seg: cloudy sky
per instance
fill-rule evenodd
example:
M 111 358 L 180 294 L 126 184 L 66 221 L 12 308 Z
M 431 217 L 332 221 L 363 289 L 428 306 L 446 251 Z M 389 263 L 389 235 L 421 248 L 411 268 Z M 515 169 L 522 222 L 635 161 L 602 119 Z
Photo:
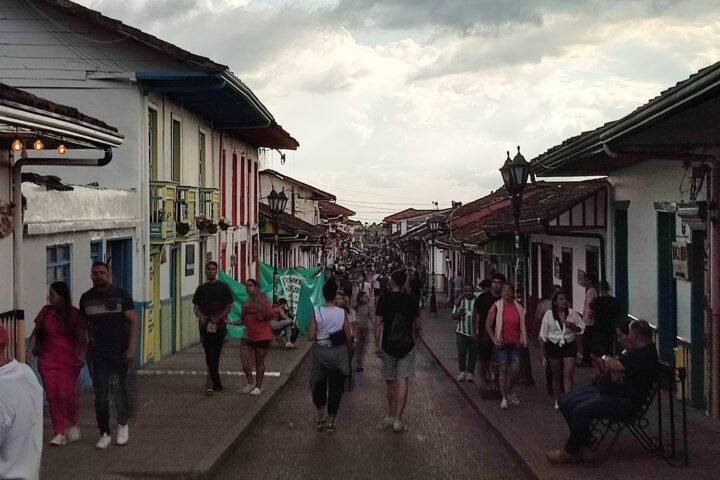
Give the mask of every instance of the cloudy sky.
M 528 160 L 571 136 L 620 117 L 697 70 L 720 59 L 720 12 L 713 0 L 153 0 L 75 0 L 219 63 L 226 64 L 253 89 L 281 125 L 300 141 L 300 150 L 287 154 L 287 164 L 280 166 L 277 154 L 270 159 L 274 168 L 336 194 L 339 202 L 358 212 L 357 219 L 373 221 L 410 206 L 430 209 L 434 200 L 447 207 L 452 200 L 467 202 L 484 195 L 502 184 L 498 172 L 506 153 L 519 145 Z

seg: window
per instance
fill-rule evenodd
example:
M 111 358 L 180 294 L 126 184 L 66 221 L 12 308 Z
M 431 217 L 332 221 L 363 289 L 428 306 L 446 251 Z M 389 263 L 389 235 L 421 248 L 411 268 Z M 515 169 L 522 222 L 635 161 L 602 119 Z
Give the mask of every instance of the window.
M 194 275 L 195 265 L 195 245 L 189 244 L 186 245 L 185 260 L 185 277 Z
M 102 241 L 95 241 L 90 243 L 90 255 L 92 263 L 103 261 L 103 246 Z
M 150 173 L 150 180 L 158 180 L 158 136 L 157 111 L 148 108 L 148 158 Z
M 180 183 L 181 179 L 182 164 L 181 163 L 181 143 L 182 133 L 181 122 L 177 119 L 172 119 L 172 129 L 171 133 L 172 137 L 172 150 L 171 154 L 172 172 L 172 181 Z
M 203 132 L 199 132 L 199 140 L 198 163 L 199 167 L 198 186 L 202 187 L 206 187 L 205 174 L 206 148 L 205 139 L 205 135 Z
M 46 281 L 48 285 L 61 280 L 70 286 L 71 282 L 71 245 L 58 245 L 46 248 Z

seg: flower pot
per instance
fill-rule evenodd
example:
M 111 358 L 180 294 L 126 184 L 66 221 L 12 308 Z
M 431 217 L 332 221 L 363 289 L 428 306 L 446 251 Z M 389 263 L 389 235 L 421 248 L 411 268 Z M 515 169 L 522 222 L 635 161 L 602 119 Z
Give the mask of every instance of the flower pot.
M 209 224 L 208 224 L 206 228 L 207 233 L 212 234 L 213 234 L 217 233 L 218 229 L 218 225 L 213 223 Z
M 229 229 L 230 225 L 230 224 L 220 221 L 218 225 L 221 230 L 226 231 Z
M 176 230 L 177 234 L 182 235 L 186 235 L 188 234 L 190 230 L 190 226 L 188 223 L 182 222 L 177 222 L 176 225 Z

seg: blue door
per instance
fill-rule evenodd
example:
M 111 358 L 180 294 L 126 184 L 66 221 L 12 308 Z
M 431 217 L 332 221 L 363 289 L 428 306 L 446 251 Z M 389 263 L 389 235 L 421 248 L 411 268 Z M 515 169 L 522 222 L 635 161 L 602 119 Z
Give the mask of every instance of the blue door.
M 120 240 L 107 240 L 108 261 L 113 277 L 113 284 L 124 289 L 132 295 L 132 239 L 122 239 Z

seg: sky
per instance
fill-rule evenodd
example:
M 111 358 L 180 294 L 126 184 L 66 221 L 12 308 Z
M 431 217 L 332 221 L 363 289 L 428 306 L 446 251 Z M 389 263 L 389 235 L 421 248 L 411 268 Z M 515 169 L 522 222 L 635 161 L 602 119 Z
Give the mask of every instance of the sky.
M 278 121 L 301 145 L 296 152 L 288 152 L 283 166 L 275 152 L 268 156 L 268 166 L 337 195 L 337 202 L 357 212 L 355 219 L 372 222 L 409 207 L 431 209 L 435 200 L 442 209 L 454 201 L 470 202 L 502 186 L 499 170 L 509 150 L 513 156 L 518 146 L 528 160 L 570 137 L 623 116 L 701 68 L 720 60 L 720 11 L 713 0 L 181 0 L 75 0 L 84 5 L 227 66 L 253 90 Z

